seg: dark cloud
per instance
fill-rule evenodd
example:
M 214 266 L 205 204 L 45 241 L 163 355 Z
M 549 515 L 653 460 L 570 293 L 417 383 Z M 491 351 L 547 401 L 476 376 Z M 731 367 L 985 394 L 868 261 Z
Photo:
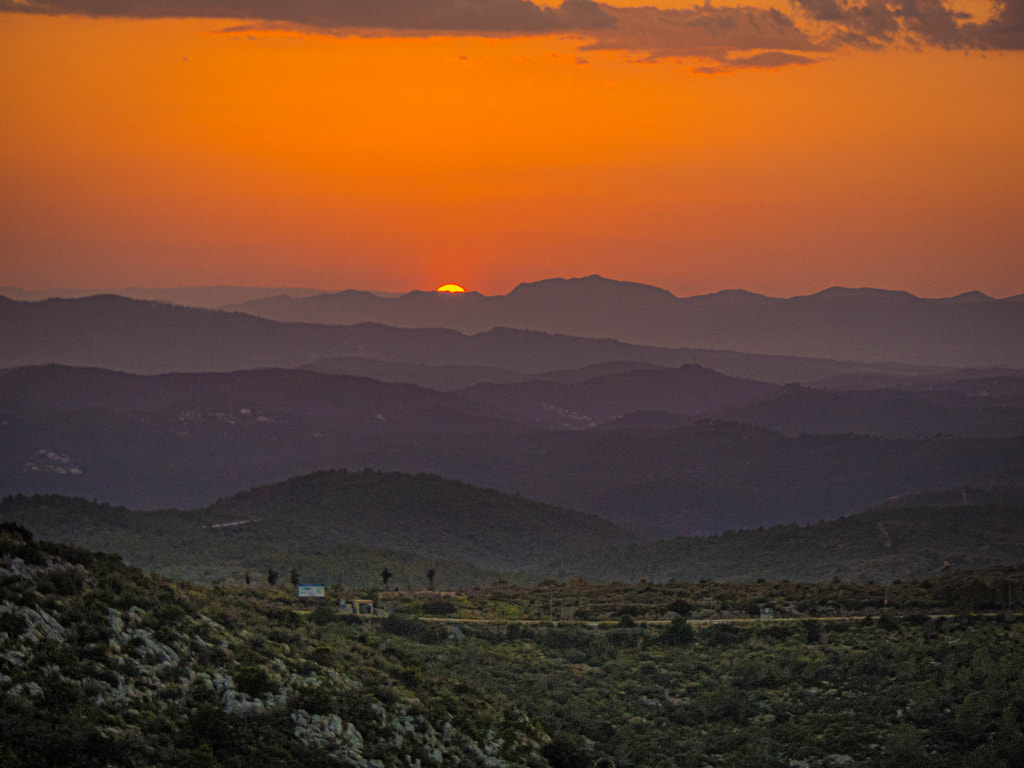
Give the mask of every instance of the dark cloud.
M 499 33 L 544 33 L 571 30 L 601 29 L 615 24 L 601 6 L 591 0 L 566 0 L 557 8 L 541 7 L 527 0 L 280 0 L 276 2 L 272 0 L 0 0 L 0 10 L 48 14 L 67 14 L 97 17 L 150 18 L 194 17 L 199 18 L 232 18 L 287 23 L 329 31 L 345 29 L 375 29 Z
M 779 11 L 750 8 L 715 8 L 708 5 L 685 10 L 646 8 L 618 8 L 589 0 L 565 0 L 557 8 L 542 7 L 527 0 L 278 0 L 48 0 L 0 0 L 0 10 L 35 13 L 137 18 L 199 17 L 240 19 L 252 24 L 231 29 L 278 28 L 282 26 L 333 33 L 354 32 L 361 34 L 396 33 L 543 34 L 574 33 L 592 40 L 581 50 L 618 50 L 644 53 L 648 62 L 665 57 L 708 57 L 722 62 L 732 53 L 770 50 L 809 51 L 818 47 L 795 26 L 792 19 Z
M 133 18 L 220 18 L 245 20 L 252 27 L 284 27 L 333 33 L 422 35 L 440 33 L 493 35 L 570 33 L 586 38 L 582 51 L 610 50 L 640 53 L 645 61 L 696 56 L 716 63 L 696 71 L 718 72 L 733 69 L 812 63 L 814 59 L 801 55 L 844 47 L 936 46 L 948 49 L 1024 50 L 1024 0 L 994 0 L 992 17 L 980 23 L 946 5 L 944 0 L 792 0 L 794 15 L 751 7 L 714 7 L 710 3 L 685 9 L 621 8 L 588 0 L 566 0 L 556 7 L 542 7 L 529 0 L 0 0 L 0 11 L 61 15 Z
M 718 8 L 708 5 L 688 9 L 626 8 L 603 7 L 618 22 L 612 27 L 594 34 L 595 42 L 584 46 L 584 50 L 623 50 L 648 52 L 651 58 L 674 57 L 701 57 L 724 60 L 729 52 L 776 50 L 805 52 L 819 50 L 820 46 L 794 25 L 791 18 L 774 9 L 766 10 L 749 7 Z
M 761 68 L 775 68 L 793 65 L 805 65 L 817 63 L 817 60 L 798 55 L 775 51 L 770 51 L 746 57 L 731 58 L 717 65 L 695 67 L 691 71 L 700 74 L 722 74 L 742 69 Z
M 991 20 L 983 24 L 965 24 L 965 30 L 972 35 L 977 43 L 976 47 L 1000 50 L 1024 50 L 1024 0 L 1004 0 L 995 3 L 996 12 Z
M 833 47 L 843 45 L 877 48 L 900 44 L 969 50 L 977 49 L 1024 50 L 1024 0 L 993 0 L 993 16 L 984 23 L 974 22 L 970 14 L 956 10 L 940 0 L 794 0 L 796 6 L 810 19 L 823 24 L 828 42 Z

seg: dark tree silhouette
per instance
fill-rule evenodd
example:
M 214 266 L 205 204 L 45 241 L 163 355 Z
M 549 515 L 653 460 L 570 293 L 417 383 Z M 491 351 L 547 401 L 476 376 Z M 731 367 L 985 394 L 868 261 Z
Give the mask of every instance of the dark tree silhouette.
M 290 572 L 290 581 L 293 586 L 298 586 L 299 582 L 299 572 L 293 567 Z
M 388 589 L 388 583 L 393 576 L 393 575 L 386 566 L 380 574 L 380 575 L 386 592 Z
M 276 583 L 279 575 L 277 571 L 272 568 L 271 567 L 268 571 L 267 581 L 270 586 L 274 586 Z
M 432 567 L 427 569 L 426 575 L 429 583 L 429 587 L 431 592 L 435 591 L 435 584 L 436 570 Z

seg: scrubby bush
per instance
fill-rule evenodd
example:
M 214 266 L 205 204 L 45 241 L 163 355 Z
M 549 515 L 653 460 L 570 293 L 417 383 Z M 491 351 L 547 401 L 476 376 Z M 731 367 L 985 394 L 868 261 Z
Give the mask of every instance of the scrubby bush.
M 331 665 L 335 660 L 335 654 L 332 648 L 328 646 L 316 646 L 309 654 L 308 658 L 318 664 L 325 666 Z
M 422 609 L 424 614 L 431 616 L 445 616 L 452 615 L 458 612 L 458 606 L 453 602 L 446 600 L 432 600 L 424 603 Z
M 339 615 L 337 611 L 331 604 L 324 602 L 320 602 L 310 615 L 310 620 L 315 624 L 319 626 L 323 626 L 336 621 Z
M 420 643 L 429 644 L 441 643 L 447 640 L 449 634 L 445 628 L 434 623 L 426 622 L 394 615 L 385 619 L 381 625 L 383 632 L 404 637 Z
M 36 589 L 42 594 L 53 594 L 65 597 L 80 594 L 84 586 L 84 576 L 76 570 L 71 568 L 66 568 L 42 574 L 36 578 Z
M 9 637 L 19 637 L 27 628 L 28 624 L 26 619 L 21 614 L 10 612 L 2 612 L 0 615 L 0 632 L 6 633 Z
M 276 690 L 266 669 L 260 666 L 244 666 L 234 674 L 235 685 L 239 691 L 255 698 L 259 698 L 264 694 Z
M 661 643 L 665 645 L 674 646 L 688 645 L 694 641 L 694 632 L 689 622 L 681 616 L 677 616 L 671 621 L 669 625 L 662 633 L 660 637 Z

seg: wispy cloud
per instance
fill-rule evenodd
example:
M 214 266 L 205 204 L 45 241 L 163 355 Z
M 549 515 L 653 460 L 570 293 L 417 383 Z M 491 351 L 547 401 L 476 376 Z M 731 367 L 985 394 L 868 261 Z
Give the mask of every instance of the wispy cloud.
M 762 68 L 775 68 L 794 65 L 805 65 L 817 63 L 818 60 L 794 54 L 778 51 L 770 51 L 748 56 L 732 57 L 722 60 L 719 64 L 694 68 L 693 72 L 701 74 L 721 74 L 739 69 Z

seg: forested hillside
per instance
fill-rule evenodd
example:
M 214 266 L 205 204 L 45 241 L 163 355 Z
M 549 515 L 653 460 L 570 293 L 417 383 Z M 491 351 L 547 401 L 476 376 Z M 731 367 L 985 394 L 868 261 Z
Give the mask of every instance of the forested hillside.
M 272 569 L 283 579 L 294 571 L 301 579 L 346 587 L 378 587 L 385 567 L 393 576 L 390 586 L 404 590 L 428 587 L 428 570 L 440 589 L 485 587 L 501 580 L 528 586 L 546 578 L 583 578 L 593 583 L 650 581 L 759 580 L 889 582 L 1024 562 L 1024 496 L 1017 490 L 960 489 L 930 496 L 910 497 L 836 520 L 727 532 L 721 535 L 642 541 L 598 518 L 433 476 L 364 472 L 322 472 L 255 489 L 196 510 L 137 511 L 64 496 L 13 496 L 0 501 L 0 520 L 29 526 L 45 538 L 118 554 L 133 565 L 166 576 L 204 583 L 263 584 Z
M 422 586 L 428 569 L 438 572 L 438 583 L 448 588 L 490 583 L 500 577 L 533 583 L 544 576 L 563 573 L 567 564 L 598 548 L 635 540 L 628 532 L 600 518 L 433 476 L 366 471 L 314 473 L 273 485 L 262 486 L 199 509 L 139 511 L 60 496 L 10 497 L 0 502 L 0 518 L 30 526 L 43 537 L 122 555 L 129 563 L 167 576 L 205 582 L 221 579 L 238 582 L 246 573 L 262 582 L 271 568 L 283 574 L 295 569 L 306 579 L 349 585 L 373 585 L 386 565 L 395 576 L 395 586 Z

